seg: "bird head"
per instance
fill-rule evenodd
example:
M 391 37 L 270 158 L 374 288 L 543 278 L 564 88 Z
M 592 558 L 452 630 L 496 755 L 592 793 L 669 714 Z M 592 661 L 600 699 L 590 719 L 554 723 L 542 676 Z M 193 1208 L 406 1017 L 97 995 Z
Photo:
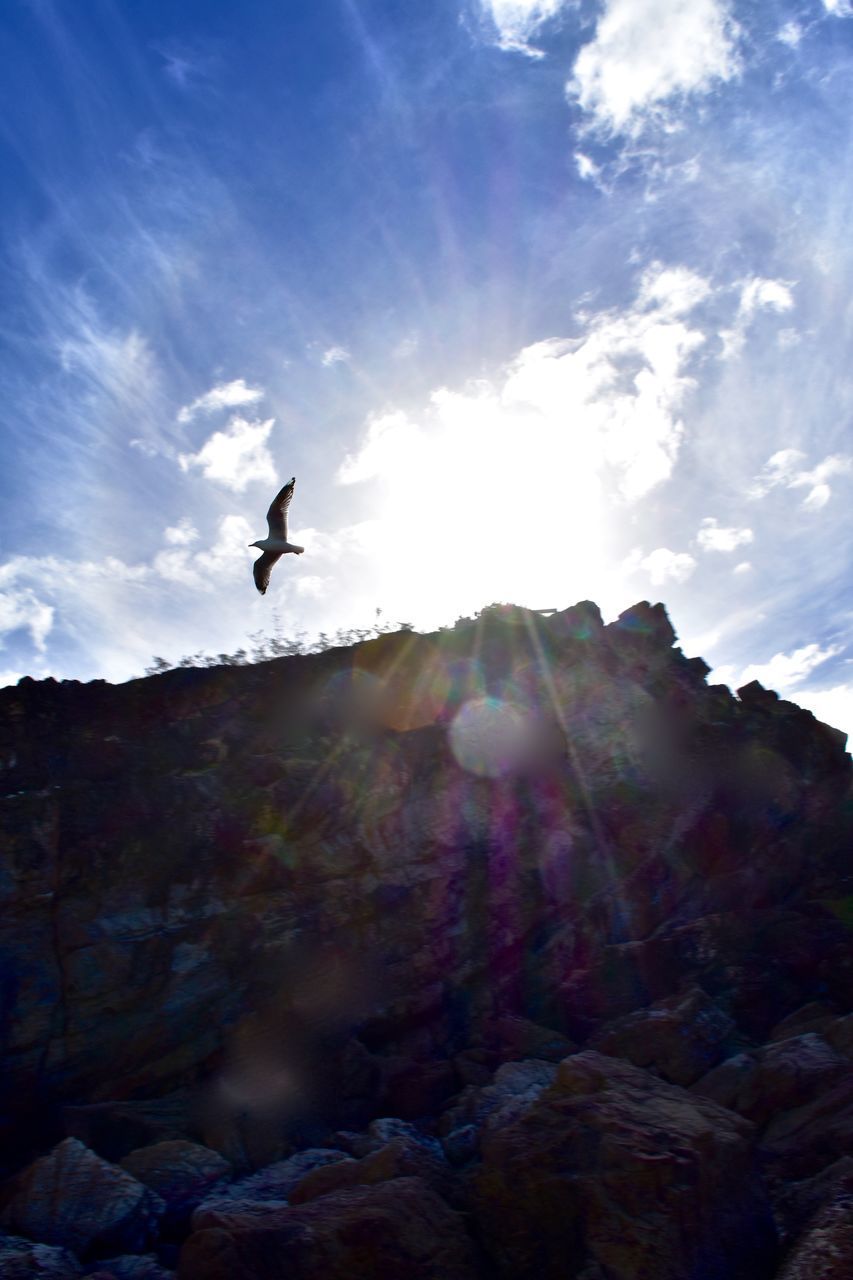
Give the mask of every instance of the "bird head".
M 260 547 L 260 542 L 256 541 L 249 544 L 247 545 L 250 547 Z

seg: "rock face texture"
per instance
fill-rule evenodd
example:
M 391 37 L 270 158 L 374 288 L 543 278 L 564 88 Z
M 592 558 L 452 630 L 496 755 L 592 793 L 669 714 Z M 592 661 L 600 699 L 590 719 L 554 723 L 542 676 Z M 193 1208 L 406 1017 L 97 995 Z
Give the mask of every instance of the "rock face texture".
M 707 665 L 680 652 L 663 606 L 640 603 L 607 627 L 587 601 L 550 617 L 505 607 L 430 637 L 398 632 L 346 649 L 243 667 L 178 670 L 121 686 L 23 681 L 0 696 L 0 1176 L 0 1258 L 17 1267 L 157 1276 L 392 1275 L 684 1280 L 836 1274 L 845 1246 L 844 1197 L 829 1172 L 853 1157 L 853 787 L 844 736 L 754 682 L 737 695 L 706 683 Z M 102 1190 L 87 1202 L 84 1173 Z

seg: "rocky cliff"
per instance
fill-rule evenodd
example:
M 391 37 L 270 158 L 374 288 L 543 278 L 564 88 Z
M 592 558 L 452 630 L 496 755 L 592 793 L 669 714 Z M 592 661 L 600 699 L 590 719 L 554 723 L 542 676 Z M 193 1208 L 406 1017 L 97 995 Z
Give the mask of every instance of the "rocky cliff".
M 7 1180 L 1 1195 L 0 1274 L 156 1279 L 179 1264 L 181 1277 L 543 1277 L 609 1280 L 849 1276 L 853 1190 L 853 906 L 851 766 L 843 735 L 754 683 L 738 693 L 706 684 L 707 665 L 682 655 L 662 605 L 638 604 L 606 628 L 588 601 L 551 616 L 500 608 L 437 635 L 390 634 L 351 648 L 239 667 L 177 670 L 121 686 L 25 681 L 0 693 L 0 1030 L 4 1046 L 0 1096 Z

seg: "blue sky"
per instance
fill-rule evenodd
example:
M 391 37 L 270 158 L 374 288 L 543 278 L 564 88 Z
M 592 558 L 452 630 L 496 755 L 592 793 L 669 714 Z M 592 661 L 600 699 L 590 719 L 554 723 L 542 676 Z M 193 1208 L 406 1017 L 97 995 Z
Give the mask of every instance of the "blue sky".
M 732 687 L 754 676 L 853 732 L 850 544 L 853 297 L 853 8 L 843 0 L 772 4 L 716 0 L 436 0 L 419 7 L 388 0 L 242 0 L 7 0 L 0 16 L 0 159 L 2 466 L 0 477 L 0 675 L 127 679 L 159 656 L 234 650 L 260 629 L 315 633 L 389 617 L 432 628 L 497 600 L 555 608 L 592 596 L 609 618 L 639 598 L 664 599 L 687 653 L 701 653 Z M 291 474 L 298 476 L 290 530 L 307 551 L 278 565 L 266 598 L 255 593 L 250 568 L 270 497 Z

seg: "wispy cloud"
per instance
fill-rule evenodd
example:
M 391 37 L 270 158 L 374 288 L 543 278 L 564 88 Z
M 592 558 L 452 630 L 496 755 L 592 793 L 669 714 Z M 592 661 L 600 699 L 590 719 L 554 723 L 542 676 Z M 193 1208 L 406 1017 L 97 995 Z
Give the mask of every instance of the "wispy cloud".
M 804 509 L 815 511 L 822 509 L 830 499 L 832 491 L 828 481 L 831 477 L 849 474 L 853 468 L 853 458 L 847 455 L 834 454 L 829 456 L 812 468 L 804 467 L 805 455 L 798 449 L 783 449 L 772 455 L 755 480 L 749 491 L 749 497 L 763 498 L 772 490 L 779 487 L 790 489 L 807 488 L 808 492 L 802 502 Z
M 321 356 L 321 364 L 327 368 L 340 363 L 348 363 L 351 359 L 351 355 L 349 351 L 341 346 L 333 345 L 325 350 Z
M 235 415 L 224 430 L 214 432 L 196 453 L 181 453 L 177 459 L 183 472 L 198 466 L 207 479 L 214 481 L 236 492 L 242 492 L 250 482 L 257 480 L 275 482 L 276 474 L 272 456 L 266 444 L 276 420 L 251 421 Z
M 651 123 L 671 124 L 674 106 L 688 96 L 709 92 L 714 86 L 735 78 L 741 66 L 737 50 L 738 28 L 725 0 L 693 0 L 688 5 L 681 0 L 607 0 L 593 39 L 579 51 L 568 87 L 569 96 L 587 113 L 591 126 L 608 134 L 638 135 Z
M 188 423 L 198 412 L 209 413 L 222 409 L 234 408 L 256 403 L 262 399 L 264 393 L 261 389 L 248 386 L 243 378 L 239 378 L 230 382 L 217 384 L 208 391 L 180 409 L 177 415 L 177 422 Z
M 682 584 L 691 576 L 696 567 L 696 560 L 687 552 L 678 553 L 662 546 L 645 555 L 640 548 L 632 551 L 626 561 L 625 567 L 627 572 L 632 573 L 641 570 L 648 574 L 651 584 L 655 586 L 662 586 L 668 583 Z
M 732 552 L 738 547 L 752 543 L 754 536 L 751 528 L 725 527 L 720 526 L 715 518 L 707 517 L 702 520 L 702 524 L 697 536 L 698 545 L 705 551 Z

